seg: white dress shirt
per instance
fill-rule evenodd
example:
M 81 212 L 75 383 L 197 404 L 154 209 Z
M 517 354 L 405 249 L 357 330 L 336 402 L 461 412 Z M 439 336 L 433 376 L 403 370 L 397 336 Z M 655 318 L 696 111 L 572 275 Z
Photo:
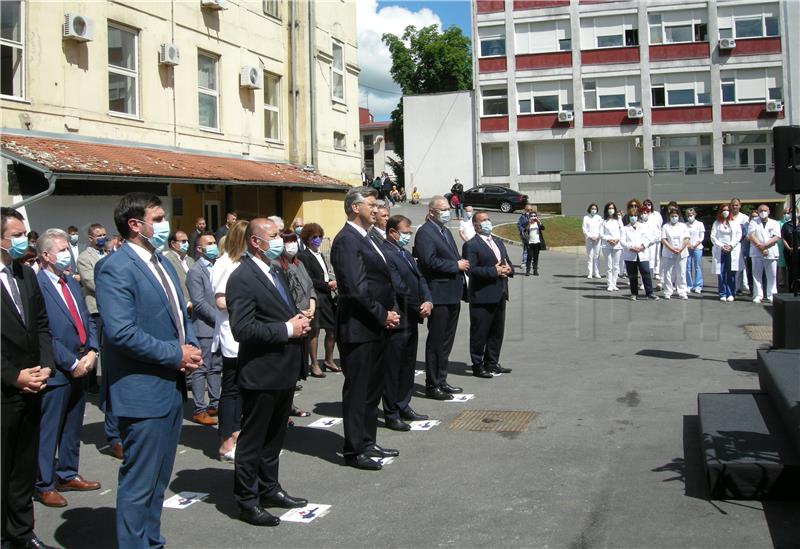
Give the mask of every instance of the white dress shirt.
M 475 236 L 476 233 L 471 219 L 465 219 L 460 222 L 460 232 L 463 233 L 464 237 L 468 240 Z
M 219 347 L 224 358 L 236 358 L 238 355 L 239 345 L 233 336 L 231 331 L 228 310 L 220 310 L 216 317 L 215 331 L 212 342 L 212 351 L 216 351 Z M 212 278 L 212 287 L 215 294 L 215 303 L 217 294 L 225 295 L 228 280 L 232 272 L 240 266 L 240 261 L 233 262 L 227 254 L 223 254 L 215 263 L 214 268 L 211 274 Z

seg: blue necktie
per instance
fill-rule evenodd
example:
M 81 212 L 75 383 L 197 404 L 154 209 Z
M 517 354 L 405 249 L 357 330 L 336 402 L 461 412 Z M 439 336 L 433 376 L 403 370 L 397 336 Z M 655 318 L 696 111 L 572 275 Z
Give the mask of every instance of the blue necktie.
M 281 297 L 289 308 L 291 309 L 293 308 L 291 304 L 285 289 L 278 274 L 277 268 L 272 267 L 271 271 L 273 279 L 273 282 Z
M 411 259 L 408 254 L 404 248 L 399 248 L 401 256 L 406 260 L 413 272 L 414 269 L 415 270 Z

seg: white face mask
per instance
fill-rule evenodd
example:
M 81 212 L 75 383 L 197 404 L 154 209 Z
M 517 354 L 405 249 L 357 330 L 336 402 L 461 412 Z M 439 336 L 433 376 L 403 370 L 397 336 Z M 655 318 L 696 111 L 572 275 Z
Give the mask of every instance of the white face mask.
M 597 214 L 597 209 L 593 208 L 590 210 L 590 214 L 593 215 Z
M 758 215 L 762 220 L 766 220 L 768 217 L 769 216 L 769 212 L 767 211 L 760 211 Z
M 298 252 L 299 246 L 297 242 L 289 242 L 284 245 L 284 250 L 283 250 L 286 255 L 290 257 L 294 257 Z
M 608 214 L 613 216 L 615 214 L 615 210 L 614 208 L 610 208 L 608 211 Z
M 640 217 L 641 221 L 646 222 L 648 221 L 649 215 L 648 213 L 642 213 Z
M 695 221 L 695 217 L 693 216 L 688 216 L 687 219 L 687 223 L 693 223 Z

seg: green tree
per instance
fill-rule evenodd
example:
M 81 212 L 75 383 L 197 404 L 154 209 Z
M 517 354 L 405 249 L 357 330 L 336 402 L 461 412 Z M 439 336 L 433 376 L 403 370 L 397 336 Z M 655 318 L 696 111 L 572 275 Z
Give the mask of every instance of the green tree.
M 440 33 L 437 24 L 417 29 L 413 26 L 408 26 L 401 37 L 388 33 L 382 35 L 382 40 L 389 48 L 392 58 L 392 66 L 390 72 L 394 80 L 401 88 L 403 95 L 409 95 L 468 90 L 472 88 L 472 65 L 470 39 L 463 35 L 460 28 L 452 26 Z M 391 123 L 387 130 L 388 136 L 400 161 L 391 163 L 400 184 L 404 184 L 403 115 L 402 98 L 391 114 Z

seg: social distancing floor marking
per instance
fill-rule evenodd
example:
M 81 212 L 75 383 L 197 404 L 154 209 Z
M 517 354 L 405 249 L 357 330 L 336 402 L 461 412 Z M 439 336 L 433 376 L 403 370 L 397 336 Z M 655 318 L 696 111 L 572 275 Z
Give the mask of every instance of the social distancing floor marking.
M 210 495 L 206 493 L 188 492 L 186 491 L 176 494 L 165 501 L 164 502 L 163 507 L 165 508 L 184 509 L 197 502 L 205 499 Z
M 475 395 L 473 394 L 454 394 L 453 396 L 454 398 L 450 400 L 444 401 L 442 402 L 455 403 L 465 402 L 473 399 Z
M 409 422 L 412 431 L 427 431 L 440 424 L 442 422 L 439 420 L 423 420 L 419 421 L 415 421 Z
M 292 509 L 283 514 L 280 518 L 282 522 L 288 522 L 309 523 L 327 514 L 331 508 L 331 505 L 310 503 L 302 508 Z
M 342 418 L 328 417 L 324 417 L 315 421 L 308 425 L 308 427 L 317 428 L 322 428 L 327 429 L 339 424 L 344 420 Z

